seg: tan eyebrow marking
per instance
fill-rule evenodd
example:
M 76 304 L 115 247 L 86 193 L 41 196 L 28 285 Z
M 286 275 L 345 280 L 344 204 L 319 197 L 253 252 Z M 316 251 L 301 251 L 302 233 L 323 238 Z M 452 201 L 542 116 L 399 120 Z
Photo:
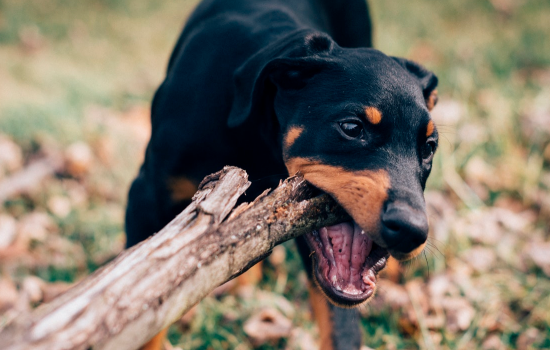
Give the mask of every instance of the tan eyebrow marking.
M 434 121 L 430 120 L 427 125 L 426 136 L 426 137 L 430 137 L 433 133 L 435 129 Z
M 292 126 L 286 134 L 284 138 L 284 145 L 285 149 L 289 149 L 294 143 L 299 136 L 300 136 L 304 129 L 302 127 Z
M 376 108 L 374 107 L 366 107 L 365 110 L 366 117 L 369 122 L 375 125 L 380 123 L 382 117 L 382 113 Z
M 438 92 L 437 90 L 433 90 L 426 101 L 427 107 L 430 112 L 433 108 L 434 108 L 438 101 Z

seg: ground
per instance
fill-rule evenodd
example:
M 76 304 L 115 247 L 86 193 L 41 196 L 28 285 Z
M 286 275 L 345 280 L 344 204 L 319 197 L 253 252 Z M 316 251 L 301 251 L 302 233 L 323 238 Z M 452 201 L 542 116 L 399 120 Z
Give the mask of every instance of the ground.
M 407 57 L 421 62 L 440 77 L 440 102 L 432 114 L 443 137 L 426 193 L 431 227 L 430 242 L 424 255 L 405 265 L 397 283 L 382 279 L 376 299 L 360 308 L 366 345 L 375 349 L 550 349 L 550 55 L 550 2 L 543 0 L 422 0 L 396 1 L 371 0 L 376 47 L 389 54 Z M 60 0 L 0 0 L 0 225 L 0 328 L 20 313 L 50 299 L 115 256 L 124 248 L 123 215 L 128 187 L 139 166 L 149 133 L 149 107 L 153 92 L 162 79 L 172 46 L 195 1 L 109 0 L 72 1 Z M 260 285 L 222 292 L 201 301 L 192 317 L 185 317 L 169 330 L 170 344 L 183 349 L 308 349 L 318 338 L 307 299 L 306 278 L 292 242 L 280 246 L 264 265 Z M 248 334 L 259 311 L 278 310 L 284 336 L 258 346 Z

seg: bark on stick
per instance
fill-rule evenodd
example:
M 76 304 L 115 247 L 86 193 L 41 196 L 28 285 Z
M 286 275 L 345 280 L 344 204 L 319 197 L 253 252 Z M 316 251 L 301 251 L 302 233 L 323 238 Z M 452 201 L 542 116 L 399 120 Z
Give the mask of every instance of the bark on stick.
M 206 177 L 200 185 L 192 203 L 177 217 L 153 237 L 122 253 L 113 261 L 84 280 L 53 301 L 38 308 L 30 314 L 20 318 L 0 332 L 0 343 L 3 350 L 40 349 L 136 349 L 161 330 L 169 325 L 218 286 L 242 273 L 270 253 L 274 246 L 314 229 L 348 220 L 349 216 L 326 194 L 311 198 L 311 190 L 301 176 L 295 176 L 288 179 L 271 192 L 266 191 L 252 202 L 234 208 L 238 199 L 250 185 L 246 172 L 236 167 L 226 167 L 221 171 Z

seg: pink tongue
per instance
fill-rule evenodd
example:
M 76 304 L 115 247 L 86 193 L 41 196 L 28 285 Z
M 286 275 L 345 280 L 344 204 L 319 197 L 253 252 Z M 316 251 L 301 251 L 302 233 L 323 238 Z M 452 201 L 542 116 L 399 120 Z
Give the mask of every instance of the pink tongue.
M 330 263 L 328 271 L 328 279 L 333 284 L 336 289 L 352 294 L 360 294 L 363 290 L 363 279 L 361 275 L 365 261 L 372 248 L 372 242 L 357 224 L 353 223 L 344 223 L 336 225 L 322 228 L 319 233 L 325 251 L 324 252 Z

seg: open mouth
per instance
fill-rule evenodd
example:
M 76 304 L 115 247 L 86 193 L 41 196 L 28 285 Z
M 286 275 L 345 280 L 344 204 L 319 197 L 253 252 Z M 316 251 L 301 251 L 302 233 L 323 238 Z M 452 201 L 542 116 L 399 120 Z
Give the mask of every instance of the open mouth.
M 313 272 L 316 281 L 328 298 L 340 306 L 351 307 L 363 303 L 373 296 L 375 291 L 378 272 L 384 268 L 389 254 L 387 250 L 377 245 L 368 236 L 355 222 L 347 222 L 336 225 L 325 227 L 305 235 L 310 249 L 314 252 L 313 257 L 314 261 Z

